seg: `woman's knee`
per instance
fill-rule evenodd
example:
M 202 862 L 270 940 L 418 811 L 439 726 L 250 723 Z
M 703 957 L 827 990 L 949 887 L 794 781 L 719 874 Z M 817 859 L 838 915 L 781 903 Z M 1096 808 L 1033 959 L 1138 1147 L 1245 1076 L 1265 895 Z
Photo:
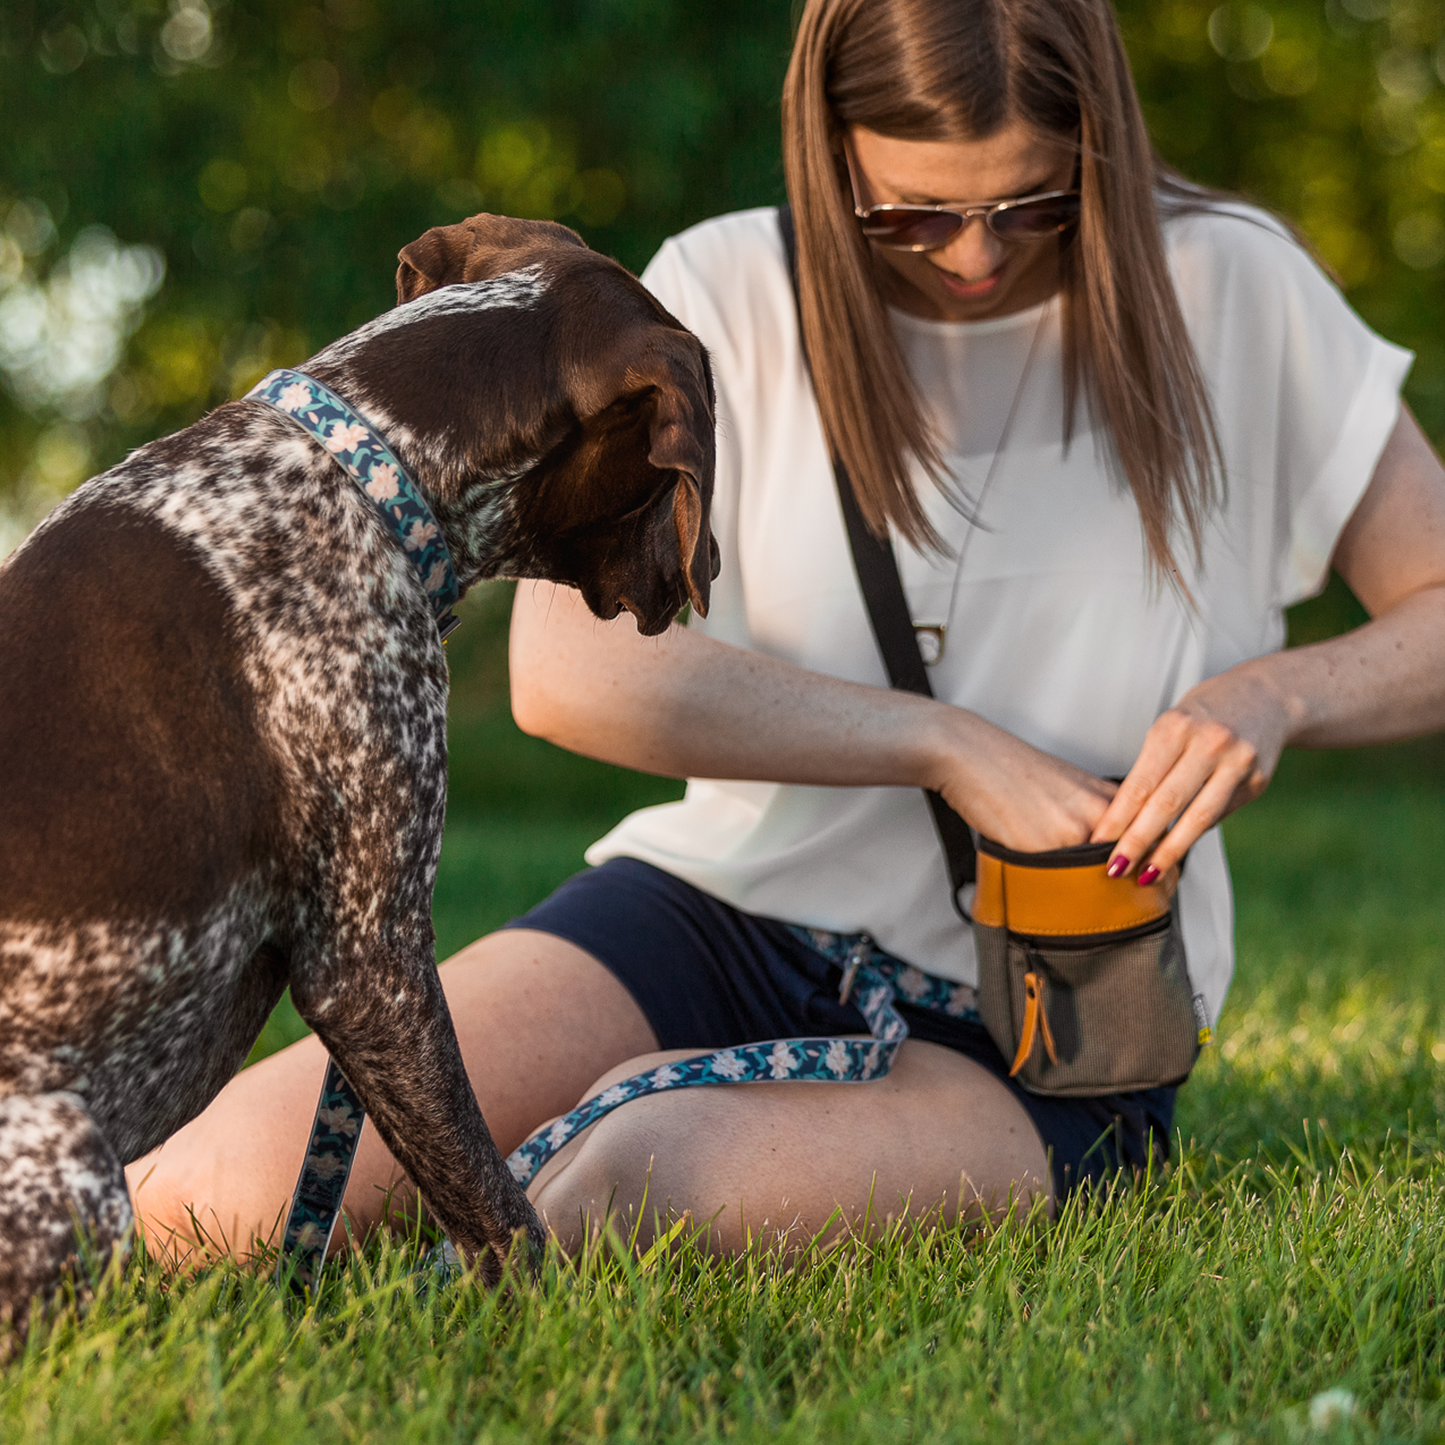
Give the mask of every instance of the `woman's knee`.
M 630 1239 L 635 1233 L 640 1243 L 653 1238 L 655 1219 L 669 1215 L 670 1208 L 687 1208 L 687 1202 L 657 1198 L 653 1185 L 658 1157 L 668 1157 L 674 1166 L 668 1173 L 675 1176 L 679 1152 L 658 1109 L 646 1107 L 652 1100 L 638 1100 L 598 1121 L 545 1172 L 531 1191 L 533 1202 L 551 1232 L 568 1253 L 576 1251 L 587 1236 L 610 1227 Z
M 761 1238 L 793 1240 L 819 1230 L 867 1230 L 900 1216 L 969 1223 L 1051 1206 L 1046 1152 L 1028 1116 L 1010 1093 L 982 1069 L 942 1049 L 918 1044 L 901 1055 L 892 1077 L 870 1084 L 759 1084 L 656 1095 L 628 1102 L 569 1143 L 533 1184 L 532 1198 L 561 1243 L 575 1249 L 588 1232 L 609 1224 L 620 1233 L 650 1242 L 659 1224 L 686 1216 L 705 1229 L 710 1247 L 731 1249 Z M 604 1075 L 591 1093 L 616 1080 Z M 638 1072 L 637 1060 L 616 1073 Z
M 126 1166 L 125 1174 L 135 1221 L 137 1244 L 142 1245 L 151 1258 L 163 1264 L 180 1266 L 206 1250 L 207 1238 L 191 1202 L 192 1191 L 184 1190 L 160 1148 Z

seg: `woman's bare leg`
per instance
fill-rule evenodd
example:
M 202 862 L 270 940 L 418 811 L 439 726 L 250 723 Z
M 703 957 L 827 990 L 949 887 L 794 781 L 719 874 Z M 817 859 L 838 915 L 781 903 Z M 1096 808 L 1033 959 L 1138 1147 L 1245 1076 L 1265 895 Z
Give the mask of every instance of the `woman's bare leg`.
M 443 965 L 441 975 L 468 1073 L 497 1146 L 506 1154 L 547 1119 L 572 1107 L 601 1072 L 657 1047 L 657 1038 L 629 994 L 608 970 L 587 953 L 553 935 L 527 930 L 507 930 L 481 939 Z M 248 1254 L 255 1239 L 275 1242 L 301 1165 L 327 1057 L 317 1038 L 310 1037 L 240 1073 L 202 1114 L 126 1171 L 134 1204 L 151 1252 L 184 1256 L 200 1241 L 225 1252 Z M 380 1222 L 389 1193 L 400 1208 L 411 1202 L 411 1188 L 373 1127 L 364 1130 L 342 1207 L 354 1235 L 361 1238 Z
M 1000 1081 L 973 1061 L 935 1044 L 908 1040 L 888 1077 L 868 1083 L 772 1082 L 677 1090 L 629 1101 L 571 1142 L 541 1170 L 528 1190 L 550 1229 L 570 1251 L 607 1215 L 626 1234 L 636 1227 L 642 1245 L 653 1237 L 655 1219 L 689 1215 L 696 1226 L 710 1222 L 709 1246 L 730 1253 L 752 1240 L 798 1246 L 815 1236 L 838 1210 L 845 1229 L 909 1214 L 953 1218 L 960 1213 L 1027 1209 L 1036 1196 L 1053 1206 L 1046 1151 L 1024 1108 Z M 630 1061 L 599 1078 L 586 1094 L 691 1051 L 672 1051 Z
M 641 1213 L 640 1240 L 650 1240 L 654 1213 L 687 1213 L 698 1222 L 713 1220 L 710 1243 L 734 1251 L 751 1238 L 809 1239 L 838 1208 L 851 1225 L 871 1209 L 875 1221 L 910 1212 L 998 1209 L 1050 1194 L 1045 1151 L 1026 1113 L 1003 1084 L 971 1061 L 935 1045 L 910 1040 L 887 1078 L 870 1084 L 773 1083 L 684 1090 L 630 1101 L 567 1146 L 541 1172 L 529 1191 L 565 1248 L 579 1246 L 584 1216 L 599 1222 L 609 1205 L 626 1228 Z M 694 1051 L 655 1052 L 658 1040 L 628 993 L 606 968 L 580 949 L 548 934 L 513 930 L 483 938 L 443 966 L 441 973 L 469 1074 L 498 1147 L 507 1153 L 548 1119 L 619 1079 Z M 300 1165 L 325 1064 L 323 1047 L 310 1037 L 239 1074 L 204 1113 L 126 1171 L 151 1250 L 184 1255 L 198 1243 L 245 1255 L 256 1238 L 275 1241 Z M 374 1129 L 364 1134 L 343 1206 L 352 1232 L 361 1238 L 380 1222 L 389 1193 L 402 1208 L 411 1201 L 410 1187 Z

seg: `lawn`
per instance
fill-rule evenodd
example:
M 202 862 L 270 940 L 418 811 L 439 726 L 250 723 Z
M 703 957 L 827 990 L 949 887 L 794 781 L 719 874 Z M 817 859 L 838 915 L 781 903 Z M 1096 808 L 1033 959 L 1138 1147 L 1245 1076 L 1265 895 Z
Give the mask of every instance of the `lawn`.
M 1088 1211 L 1070 1205 L 1051 1228 L 1029 1223 L 981 1233 L 895 1231 L 877 1245 L 846 1244 L 788 1271 L 762 1255 L 724 1263 L 703 1259 L 682 1236 L 638 1261 L 605 1246 L 575 1266 L 550 1261 L 542 1282 L 499 1297 L 462 1285 L 420 1290 L 417 1241 L 379 1242 L 332 1274 L 309 1309 L 281 1302 L 264 1276 L 229 1266 L 177 1284 L 137 1257 L 80 1321 L 65 1314 L 0 1375 L 0 1437 L 7 1440 L 452 1441 L 615 1439 L 1274 1441 L 1445 1439 L 1445 1167 L 1440 1120 L 1445 1110 L 1445 919 L 1439 906 L 1445 869 L 1445 775 L 1438 743 L 1351 759 L 1290 755 L 1269 794 L 1226 826 L 1238 893 L 1239 970 L 1217 1037 L 1180 1099 L 1181 1149 L 1166 1174 Z M 499 708 L 498 605 L 483 602 L 457 640 L 453 807 L 435 903 L 443 953 L 524 907 L 579 864 L 584 844 L 634 800 L 670 797 L 675 786 L 560 757 L 514 733 Z M 263 1046 L 285 1042 L 295 1017 L 278 1010 Z

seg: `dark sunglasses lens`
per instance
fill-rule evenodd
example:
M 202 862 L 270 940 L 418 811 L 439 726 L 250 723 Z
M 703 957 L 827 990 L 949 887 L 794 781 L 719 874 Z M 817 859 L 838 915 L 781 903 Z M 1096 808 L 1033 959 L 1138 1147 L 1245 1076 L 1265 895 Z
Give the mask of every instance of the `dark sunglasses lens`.
M 863 236 L 887 246 L 933 248 L 946 244 L 960 229 L 962 218 L 953 213 L 919 209 L 898 208 L 894 210 L 875 212 L 861 222 Z
M 988 219 L 990 227 L 996 235 L 1006 239 L 1022 239 L 1037 238 L 1055 234 L 1077 221 L 1080 209 L 1079 196 L 1065 196 L 1025 202 L 995 211 Z

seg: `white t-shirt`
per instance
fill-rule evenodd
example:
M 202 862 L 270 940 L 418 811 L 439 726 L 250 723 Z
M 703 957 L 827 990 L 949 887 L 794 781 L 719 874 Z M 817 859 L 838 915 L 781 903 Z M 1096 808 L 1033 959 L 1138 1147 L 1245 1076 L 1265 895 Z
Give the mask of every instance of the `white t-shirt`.
M 1167 255 L 1214 408 L 1226 465 L 1226 500 L 1208 523 L 1202 571 L 1185 567 L 1197 613 L 1170 588 L 1151 585 L 1137 507 L 1110 461 L 1112 444 L 1082 407 L 1071 446 L 1064 448 L 1061 327 L 1058 301 L 1001 319 L 964 324 L 892 315 L 911 372 L 941 429 L 949 471 L 978 514 L 975 526 L 929 481 L 918 482 L 929 515 L 956 555 L 935 559 L 893 539 L 914 620 L 942 621 L 955 583 L 957 549 L 967 542 L 945 652 L 930 674 L 936 695 L 1102 777 L 1127 773 L 1153 720 L 1202 679 L 1284 645 L 1284 608 L 1320 590 L 1337 537 L 1362 494 L 1395 421 L 1410 354 L 1373 335 L 1304 251 L 1262 212 L 1233 210 L 1166 222 Z M 708 617 L 689 623 L 710 636 L 835 677 L 886 687 L 887 681 L 854 573 L 798 329 L 774 211 L 756 210 L 708 221 L 665 243 L 642 279 L 711 351 L 718 396 L 718 463 L 713 525 L 723 558 Z M 621 854 L 643 859 L 748 912 L 842 932 L 868 931 L 887 952 L 960 983 L 977 981 L 972 939 L 951 906 L 942 853 L 921 791 L 911 788 L 835 788 L 693 778 L 682 801 L 635 812 L 587 852 L 592 864 Z M 1190 975 L 1216 1019 L 1233 969 L 1232 898 L 1221 838 L 1214 829 L 1192 849 L 1179 894 Z M 994 455 L 1016 394 L 1017 409 L 996 466 Z

